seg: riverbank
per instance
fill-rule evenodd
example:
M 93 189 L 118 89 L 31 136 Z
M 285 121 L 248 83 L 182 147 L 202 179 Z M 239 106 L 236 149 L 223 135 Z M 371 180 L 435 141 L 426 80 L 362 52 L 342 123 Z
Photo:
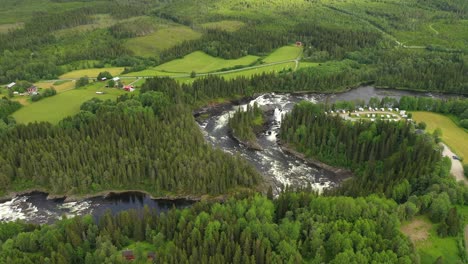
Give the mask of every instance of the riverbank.
M 47 194 L 47 200 L 62 200 L 65 202 L 74 202 L 86 200 L 99 197 L 106 198 L 116 195 L 120 195 L 128 193 L 135 193 L 142 194 L 148 197 L 153 200 L 176 201 L 181 200 L 193 202 L 206 201 L 219 201 L 221 202 L 227 200 L 227 195 L 209 196 L 211 195 L 174 195 L 154 196 L 150 193 L 146 191 L 142 190 L 135 189 L 121 190 L 113 190 L 101 191 L 96 193 L 90 194 L 75 195 L 59 194 L 53 194 L 46 190 L 41 188 L 31 188 L 33 189 L 22 190 L 24 191 L 11 192 L 1 197 L 0 198 L 0 203 L 8 201 L 18 196 L 27 195 L 33 193 L 42 193 Z
M 312 164 L 312 165 L 330 172 L 334 174 L 335 176 L 341 180 L 346 180 L 354 176 L 352 172 L 349 170 L 342 168 L 332 166 L 322 162 L 315 159 L 306 157 L 304 154 L 297 151 L 292 148 L 292 147 L 285 143 L 282 143 L 281 140 L 278 140 L 278 144 L 283 151 L 284 152 L 302 160 L 307 163 Z

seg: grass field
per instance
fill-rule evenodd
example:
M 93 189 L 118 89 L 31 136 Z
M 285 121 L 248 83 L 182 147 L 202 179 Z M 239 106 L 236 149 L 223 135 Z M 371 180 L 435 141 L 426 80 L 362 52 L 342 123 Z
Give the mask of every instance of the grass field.
M 101 72 L 107 71 L 111 73 L 113 76 L 117 76 L 121 73 L 123 72 L 124 68 L 122 67 L 110 67 L 108 68 L 94 68 L 78 70 L 72 71 L 64 74 L 59 77 L 61 79 L 76 79 L 82 77 L 87 76 L 91 78 L 95 78 Z
M 126 93 L 125 91 L 116 89 L 109 89 L 103 88 L 104 83 L 94 83 L 85 88 L 76 89 L 58 94 L 54 96 L 46 98 L 34 103 L 24 106 L 13 114 L 14 117 L 18 123 L 28 123 L 36 121 L 47 121 L 55 124 L 64 118 L 78 113 L 82 103 L 95 97 L 102 99 L 115 99 L 119 95 Z M 107 94 L 100 95 L 96 94 L 96 91 L 103 91 Z
M 413 119 L 418 122 L 425 122 L 427 125 L 427 131 L 432 132 L 437 128 L 440 128 L 442 131 L 442 139 L 450 148 L 454 152 L 458 155 L 465 158 L 463 162 L 464 164 L 468 164 L 468 133 L 461 128 L 456 125 L 450 118 L 443 115 L 429 112 L 413 112 Z
M 302 51 L 302 47 L 290 46 L 286 46 L 278 49 L 273 52 L 265 58 L 262 60 L 266 63 L 276 62 L 288 60 L 292 60 L 296 59 L 300 56 Z
M 437 235 L 436 230 L 437 226 L 431 223 L 429 219 L 425 216 L 419 216 L 414 218 L 411 222 L 403 224 L 400 230 L 411 238 L 421 258 L 421 263 L 434 263 L 440 255 L 443 257 L 443 263 L 457 263 L 460 259 L 458 255 L 457 242 L 454 237 L 441 238 Z
M 192 40 L 200 38 L 202 34 L 189 28 L 190 27 L 182 26 L 167 25 L 167 28 L 160 29 L 153 33 L 142 37 L 138 37 L 127 40 L 124 45 L 133 52 L 137 56 L 149 57 L 157 55 L 161 51 L 172 47 L 184 41 Z
M 88 31 L 100 28 L 106 28 L 111 26 L 117 23 L 118 21 L 110 16 L 109 14 L 100 14 L 96 15 L 93 15 L 94 22 L 92 23 L 78 26 L 60 30 L 55 31 L 53 35 L 59 36 L 63 36 L 63 35 L 71 33 Z
M 39 88 L 43 88 L 44 89 L 53 87 L 59 94 L 60 92 L 72 89 L 75 87 L 75 82 L 68 80 L 60 80 L 62 81 L 57 81 L 53 82 L 49 81 L 43 81 L 33 84 L 35 85 Z
M 195 71 L 198 73 L 204 73 L 211 72 L 219 70 L 223 68 L 231 68 L 237 66 L 247 66 L 257 61 L 259 57 L 250 55 L 238 59 L 228 60 L 216 57 L 211 56 L 201 51 L 197 51 L 187 55 L 183 58 L 174 60 L 163 64 L 156 67 L 155 70 L 161 71 L 172 72 L 178 72 L 189 73 Z
M 10 31 L 11 30 L 17 29 L 23 27 L 24 23 L 13 23 L 11 24 L 0 24 L 0 33 L 6 33 Z
M 242 22 L 234 20 L 221 20 L 223 21 L 212 22 L 201 24 L 201 27 L 207 29 L 213 29 L 224 30 L 229 32 L 233 32 L 238 30 L 246 24 Z
M 252 76 L 256 74 L 269 73 L 274 72 L 278 72 L 291 69 L 292 71 L 295 67 L 295 63 L 294 62 L 290 62 L 288 63 L 283 63 L 275 65 L 262 67 L 260 68 L 253 69 L 242 71 L 231 73 L 220 75 L 228 79 L 230 79 L 235 78 L 239 76 L 243 76 L 248 77 Z

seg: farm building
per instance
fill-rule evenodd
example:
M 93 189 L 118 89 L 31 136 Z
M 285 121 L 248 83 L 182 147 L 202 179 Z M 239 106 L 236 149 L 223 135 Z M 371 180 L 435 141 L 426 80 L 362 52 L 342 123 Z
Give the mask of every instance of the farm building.
M 13 82 L 7 85 L 6 86 L 7 89 L 10 89 L 16 85 L 16 84 L 17 83 Z
M 38 93 L 38 89 L 37 87 L 33 85 L 34 86 L 32 86 L 28 88 L 27 89 L 27 93 L 30 95 L 36 95 Z
M 122 257 L 129 261 L 131 261 L 135 259 L 135 257 L 132 250 L 124 250 L 122 253 Z
M 129 92 L 133 92 L 135 89 L 134 90 L 134 86 L 131 85 L 127 85 L 123 87 L 124 90 Z

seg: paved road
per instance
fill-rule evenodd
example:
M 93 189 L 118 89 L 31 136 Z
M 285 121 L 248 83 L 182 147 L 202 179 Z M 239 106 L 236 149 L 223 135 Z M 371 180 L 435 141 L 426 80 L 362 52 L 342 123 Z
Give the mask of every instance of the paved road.
M 458 160 L 452 159 L 454 158 L 452 157 L 457 155 L 451 151 L 448 146 L 443 143 L 440 144 L 443 146 L 444 146 L 443 155 L 444 156 L 446 156 L 450 158 L 452 162 L 451 173 L 456 179 L 458 181 L 462 181 L 466 184 L 468 184 L 468 181 L 464 175 L 463 167 L 462 163 Z

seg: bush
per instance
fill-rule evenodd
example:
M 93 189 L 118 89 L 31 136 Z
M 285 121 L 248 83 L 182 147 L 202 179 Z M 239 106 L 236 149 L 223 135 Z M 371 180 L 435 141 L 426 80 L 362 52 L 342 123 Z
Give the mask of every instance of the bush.
M 97 80 L 102 80 L 104 78 L 108 79 L 112 79 L 114 77 L 107 71 L 103 71 L 105 72 L 100 72 L 97 77 Z
M 76 80 L 75 88 L 80 88 L 78 87 L 87 86 L 85 85 L 89 84 L 89 79 L 86 75 L 85 77 L 81 77 L 77 82 Z
M 463 166 L 464 172 L 465 177 L 468 177 L 468 164 L 466 164 Z
M 462 126 L 464 128 L 468 129 L 468 119 L 464 119 L 460 121 L 460 126 Z
M 38 101 L 44 98 L 56 95 L 56 90 L 53 88 L 50 88 L 46 89 L 41 93 L 36 94 L 32 96 L 31 100 L 34 102 Z

